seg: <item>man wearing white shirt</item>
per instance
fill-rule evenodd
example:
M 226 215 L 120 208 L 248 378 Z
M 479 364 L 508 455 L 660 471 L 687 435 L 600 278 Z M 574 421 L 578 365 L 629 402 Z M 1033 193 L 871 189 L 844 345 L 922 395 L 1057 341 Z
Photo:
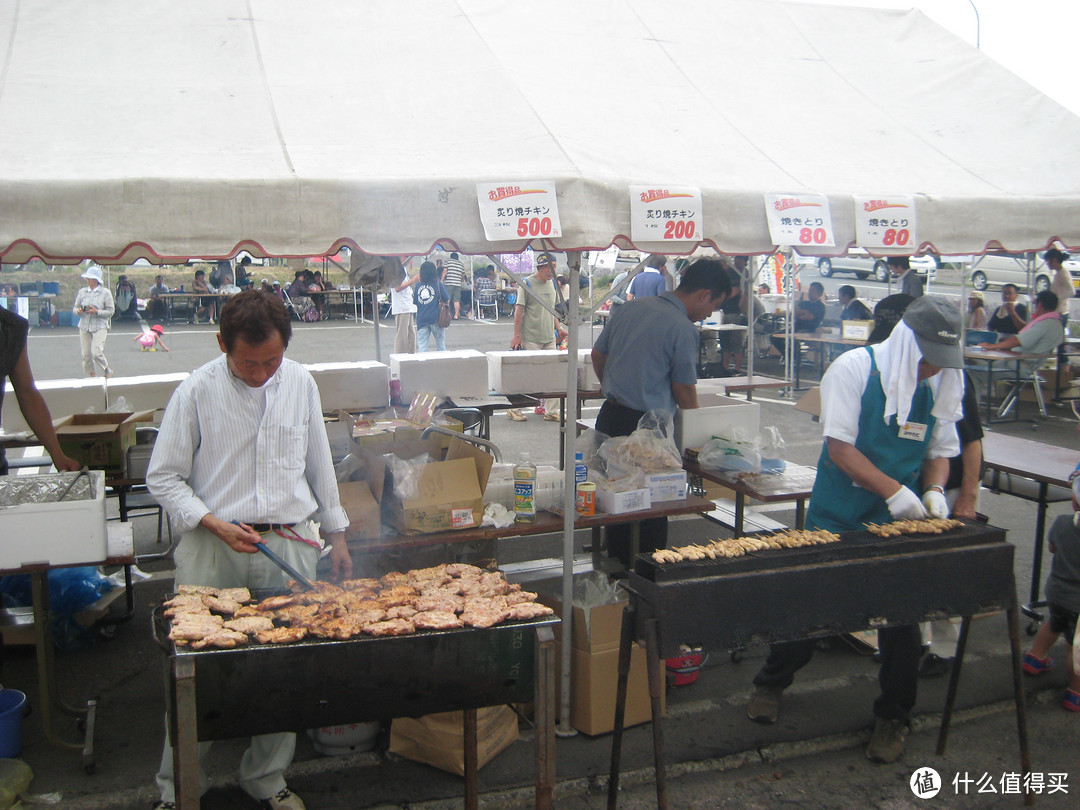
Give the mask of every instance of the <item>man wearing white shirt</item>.
M 340 505 L 318 390 L 312 376 L 300 365 L 283 357 L 291 335 L 290 315 L 280 299 L 259 291 L 246 291 L 231 297 L 221 311 L 218 341 L 223 355 L 196 370 L 177 390 L 166 409 L 147 474 L 147 485 L 183 535 L 174 555 L 176 583 L 219 587 L 280 588 L 286 583 L 283 572 L 255 549 L 262 542 L 313 580 L 321 549 L 320 532 L 330 544 L 331 578 L 349 578 L 352 564 L 343 534 L 349 519 Z M 285 786 L 283 772 L 292 760 L 295 747 L 294 733 L 256 735 L 240 766 L 241 787 L 266 808 L 303 810 L 303 802 Z M 160 808 L 170 808 L 175 800 L 172 750 L 167 739 L 157 780 L 161 793 Z M 209 743 L 200 744 L 200 762 L 209 751 Z

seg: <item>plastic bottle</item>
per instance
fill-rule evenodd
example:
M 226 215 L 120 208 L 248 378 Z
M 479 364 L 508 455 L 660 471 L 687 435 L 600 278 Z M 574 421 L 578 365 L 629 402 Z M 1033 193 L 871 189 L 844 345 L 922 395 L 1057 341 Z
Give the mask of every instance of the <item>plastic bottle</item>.
M 584 483 L 587 479 L 587 468 L 583 461 L 583 455 L 580 451 L 575 454 L 575 483 L 578 484 Z
M 536 490 L 537 468 L 531 461 L 528 452 L 522 454 L 522 460 L 513 467 L 515 521 L 525 523 L 534 521 L 536 516 Z

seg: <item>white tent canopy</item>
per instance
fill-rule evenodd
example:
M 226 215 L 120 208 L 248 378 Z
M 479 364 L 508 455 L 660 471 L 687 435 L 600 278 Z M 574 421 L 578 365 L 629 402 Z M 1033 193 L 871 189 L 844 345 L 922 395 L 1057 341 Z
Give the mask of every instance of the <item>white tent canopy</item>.
M 772 251 L 761 195 L 771 192 L 828 194 L 840 253 L 855 240 L 852 194 L 907 194 L 916 197 L 920 242 L 944 253 L 976 253 L 998 245 L 1014 250 L 1080 242 L 1080 119 L 918 13 L 740 0 L 553 0 L 531 4 L 494 0 L 135 0 L 0 2 L 0 165 L 0 259 L 15 263 L 37 255 L 53 263 L 87 258 L 116 263 L 231 256 L 243 248 L 261 255 L 320 255 L 346 244 L 379 255 L 424 253 L 437 241 L 471 254 L 521 250 L 527 242 L 487 242 L 478 215 L 475 183 L 547 179 L 556 183 L 564 233 L 551 247 L 566 249 L 629 245 L 628 185 L 661 183 L 702 189 L 706 242 L 729 254 Z M 694 244 L 637 246 L 686 253 Z

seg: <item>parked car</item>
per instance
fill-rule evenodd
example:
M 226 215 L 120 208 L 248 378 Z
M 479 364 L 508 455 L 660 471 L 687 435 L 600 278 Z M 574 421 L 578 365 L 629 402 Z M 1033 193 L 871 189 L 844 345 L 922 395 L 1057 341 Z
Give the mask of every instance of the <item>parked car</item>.
M 874 257 L 862 249 L 853 248 L 848 251 L 847 255 L 838 257 L 806 257 L 794 252 L 793 254 L 796 264 L 801 267 L 811 266 L 816 267 L 821 276 L 830 277 L 835 273 L 842 272 L 851 273 L 861 280 L 868 278 L 872 275 L 877 281 L 887 282 L 889 272 L 885 259 Z
M 1053 273 L 1046 265 L 1041 253 L 1019 253 L 995 252 L 974 257 L 970 266 L 970 281 L 973 288 L 982 291 L 990 287 L 1000 287 L 1007 283 L 1015 284 L 1021 291 L 1027 291 L 1029 261 L 1034 257 L 1035 263 L 1032 277 L 1034 293 L 1049 289 Z M 1063 264 L 1072 277 L 1074 290 L 1080 289 L 1080 261 L 1071 258 Z

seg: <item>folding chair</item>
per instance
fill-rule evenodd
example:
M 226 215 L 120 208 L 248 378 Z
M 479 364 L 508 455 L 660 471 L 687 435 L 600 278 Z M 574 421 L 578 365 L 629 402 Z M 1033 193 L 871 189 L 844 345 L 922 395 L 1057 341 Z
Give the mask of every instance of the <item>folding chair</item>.
M 497 294 L 495 290 L 488 290 L 484 289 L 477 292 L 474 296 L 477 320 L 488 320 L 497 321 L 499 318 Z M 493 315 L 490 318 L 484 319 L 483 312 L 485 308 L 490 309 Z
M 284 302 L 291 315 L 296 317 L 297 321 L 302 322 L 302 319 L 287 291 L 285 289 L 282 285 L 282 293 L 284 298 Z
M 1039 369 L 1035 369 L 1026 378 L 1022 377 L 1018 385 L 1015 381 L 1010 381 L 1011 387 L 998 410 L 998 417 L 1005 417 L 1018 400 L 1020 393 L 1025 386 L 1032 384 L 1040 414 L 1044 419 L 1047 415 L 1042 386 L 1045 381 L 1039 374 Z

